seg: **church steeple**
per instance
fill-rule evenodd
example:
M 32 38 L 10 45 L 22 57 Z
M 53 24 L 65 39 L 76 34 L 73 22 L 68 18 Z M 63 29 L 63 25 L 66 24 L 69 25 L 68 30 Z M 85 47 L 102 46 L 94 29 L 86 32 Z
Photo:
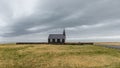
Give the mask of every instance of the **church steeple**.
M 64 28 L 63 33 L 63 35 L 66 36 L 66 33 Z

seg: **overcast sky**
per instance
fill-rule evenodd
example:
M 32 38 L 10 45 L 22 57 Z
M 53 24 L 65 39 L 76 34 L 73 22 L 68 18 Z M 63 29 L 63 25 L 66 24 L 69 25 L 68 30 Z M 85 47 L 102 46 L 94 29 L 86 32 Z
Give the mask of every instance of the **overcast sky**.
M 0 42 L 28 42 L 26 41 L 33 42 L 47 42 L 48 35 L 52 33 L 62 33 L 63 29 L 66 28 L 67 42 L 72 42 L 77 41 L 75 42 L 82 41 L 120 41 L 120 0 L 0 0 Z

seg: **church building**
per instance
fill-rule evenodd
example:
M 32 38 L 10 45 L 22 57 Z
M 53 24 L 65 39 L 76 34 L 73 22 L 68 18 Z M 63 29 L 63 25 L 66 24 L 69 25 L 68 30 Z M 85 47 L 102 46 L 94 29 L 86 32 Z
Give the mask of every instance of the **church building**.
M 64 44 L 66 40 L 66 33 L 64 29 L 63 34 L 50 34 L 48 38 L 48 43 L 51 44 Z

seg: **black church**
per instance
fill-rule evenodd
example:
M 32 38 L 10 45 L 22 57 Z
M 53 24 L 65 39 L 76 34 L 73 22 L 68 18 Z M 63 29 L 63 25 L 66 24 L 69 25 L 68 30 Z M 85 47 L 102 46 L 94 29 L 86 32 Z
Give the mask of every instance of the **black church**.
M 66 34 L 64 29 L 63 34 L 50 34 L 48 38 L 48 43 L 51 44 L 65 44 L 66 38 Z

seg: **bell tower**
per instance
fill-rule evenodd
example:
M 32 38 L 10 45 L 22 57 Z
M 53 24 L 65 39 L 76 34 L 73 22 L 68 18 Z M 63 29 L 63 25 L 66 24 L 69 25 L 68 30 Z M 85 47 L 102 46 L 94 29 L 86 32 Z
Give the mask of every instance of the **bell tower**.
M 64 28 L 63 33 L 63 35 L 66 36 L 66 33 Z

